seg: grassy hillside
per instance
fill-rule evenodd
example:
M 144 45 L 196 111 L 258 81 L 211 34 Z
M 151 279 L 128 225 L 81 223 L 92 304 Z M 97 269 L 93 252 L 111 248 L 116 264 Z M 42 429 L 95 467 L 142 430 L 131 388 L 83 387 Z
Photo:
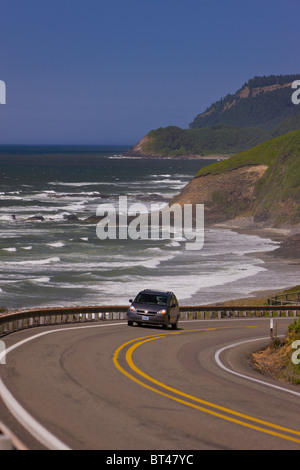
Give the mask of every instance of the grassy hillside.
M 229 172 L 242 167 L 254 165 L 267 165 L 268 169 L 255 185 L 255 216 L 257 221 L 263 220 L 270 217 L 270 214 L 276 215 L 279 224 L 282 218 L 288 218 L 290 222 L 295 223 L 300 222 L 300 129 L 263 143 L 245 152 L 236 155 L 228 159 L 213 164 L 202 169 L 197 173 L 196 177 L 208 175 L 216 175 Z

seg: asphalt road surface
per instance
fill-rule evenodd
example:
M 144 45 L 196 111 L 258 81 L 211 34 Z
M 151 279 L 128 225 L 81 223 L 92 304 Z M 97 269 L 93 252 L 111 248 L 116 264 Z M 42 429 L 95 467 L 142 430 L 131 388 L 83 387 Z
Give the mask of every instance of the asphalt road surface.
M 249 353 L 268 344 L 269 319 L 225 319 L 227 320 L 181 321 L 177 331 L 146 327 L 130 327 L 124 322 L 99 322 L 91 324 L 29 329 L 3 337 L 7 348 L 6 363 L 0 365 L 0 391 L 2 398 L 0 405 L 0 418 L 24 443 L 30 449 L 71 449 L 140 450 L 271 449 L 300 449 L 300 420 L 299 416 L 300 386 L 284 384 L 263 376 L 251 367 Z M 277 319 L 278 334 L 286 334 L 288 325 L 293 319 Z

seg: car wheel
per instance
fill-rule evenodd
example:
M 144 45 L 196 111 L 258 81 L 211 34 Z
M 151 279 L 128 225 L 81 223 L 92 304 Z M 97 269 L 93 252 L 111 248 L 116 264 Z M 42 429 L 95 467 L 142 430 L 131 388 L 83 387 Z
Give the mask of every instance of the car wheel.
M 133 321 L 128 321 L 128 326 L 133 326 Z
M 178 327 L 178 319 L 177 317 L 176 323 L 172 324 L 172 329 L 177 329 Z

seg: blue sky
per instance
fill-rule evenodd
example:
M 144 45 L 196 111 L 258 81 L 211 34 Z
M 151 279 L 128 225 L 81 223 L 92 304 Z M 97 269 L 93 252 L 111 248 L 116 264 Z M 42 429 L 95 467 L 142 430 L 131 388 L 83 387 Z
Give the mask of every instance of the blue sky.
M 257 75 L 300 73 L 298 53 L 300 41 L 300 5 L 299 0 L 113 0 L 1 0 L 0 59 L 0 79 L 7 84 L 7 104 L 0 106 L 0 144 L 133 144 L 150 130 L 162 126 L 175 125 L 186 128 L 198 113 L 202 112 L 213 102 L 238 89 L 249 79 Z

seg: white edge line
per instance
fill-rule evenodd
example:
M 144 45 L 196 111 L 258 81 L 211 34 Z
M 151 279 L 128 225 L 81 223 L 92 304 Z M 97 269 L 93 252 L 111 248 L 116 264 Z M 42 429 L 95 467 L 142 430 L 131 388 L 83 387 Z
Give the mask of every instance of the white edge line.
M 271 387 L 285 392 L 290 393 L 299 397 L 300 393 L 286 388 L 257 379 L 237 372 L 228 368 L 221 362 L 220 358 L 220 354 L 224 351 L 231 348 L 247 343 L 256 341 L 265 340 L 269 339 L 269 337 L 265 337 L 263 338 L 259 338 L 248 340 L 238 342 L 224 347 L 215 352 L 215 360 L 219 367 L 228 372 L 237 376 Z
M 18 402 L 4 384 L 0 377 L 0 396 L 7 407 L 13 415 L 25 429 L 39 441 L 49 449 L 54 450 L 72 450 L 52 434 L 28 413 Z M 125 325 L 125 323 L 110 323 L 103 325 L 90 325 L 56 329 L 50 330 L 34 335 L 11 346 L 4 351 L 0 353 L 0 365 L 1 363 L 1 359 L 10 352 L 27 343 L 39 337 L 49 334 L 64 331 L 71 331 L 75 329 L 102 327 Z

